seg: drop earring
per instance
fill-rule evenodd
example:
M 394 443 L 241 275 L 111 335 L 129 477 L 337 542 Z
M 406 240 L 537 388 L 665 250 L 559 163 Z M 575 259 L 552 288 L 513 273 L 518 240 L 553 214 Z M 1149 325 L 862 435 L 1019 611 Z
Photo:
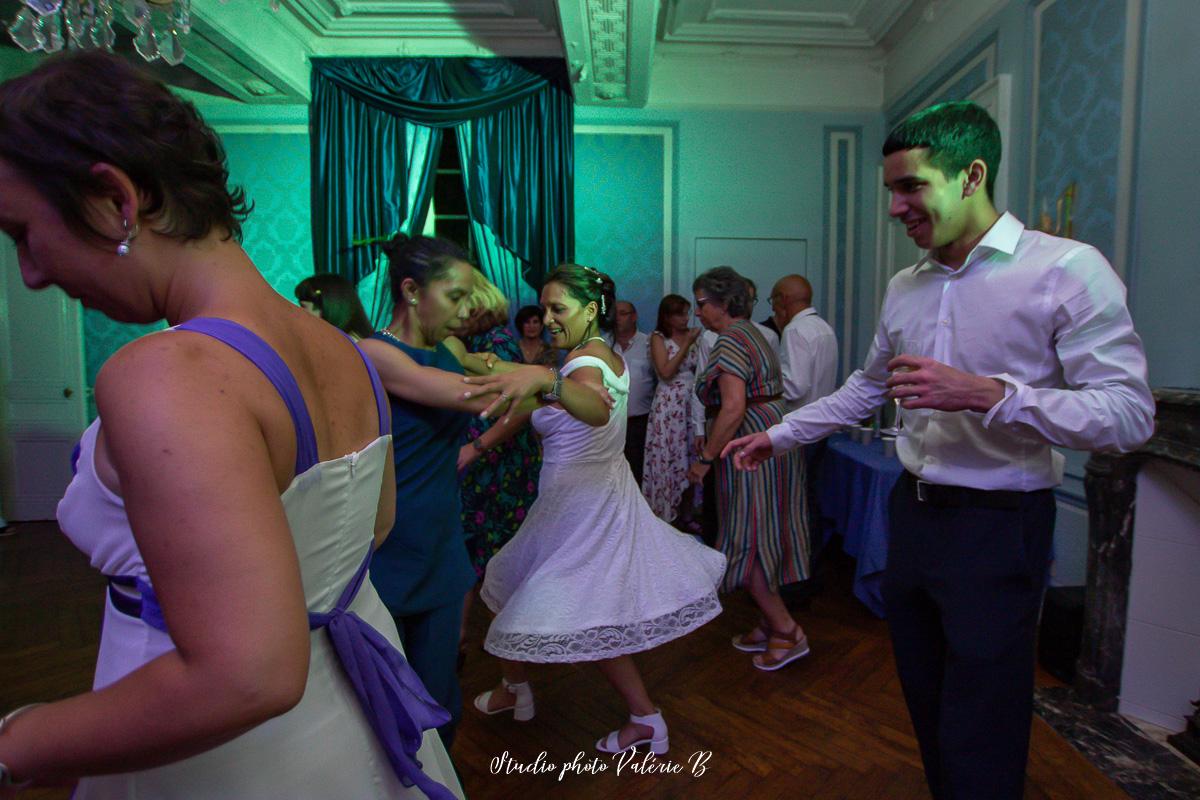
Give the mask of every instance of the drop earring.
M 125 238 L 116 246 L 116 254 L 119 256 L 126 256 L 130 252 L 132 240 L 140 233 L 140 226 L 135 222 L 132 227 L 127 219 L 122 218 L 122 222 L 125 233 Z

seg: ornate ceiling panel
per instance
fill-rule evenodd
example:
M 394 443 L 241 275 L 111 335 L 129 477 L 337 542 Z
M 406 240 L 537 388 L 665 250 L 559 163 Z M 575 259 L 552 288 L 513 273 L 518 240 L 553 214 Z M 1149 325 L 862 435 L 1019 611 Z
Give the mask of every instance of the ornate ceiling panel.
M 673 0 L 667 4 L 663 42 L 705 43 L 725 45 L 740 44 L 784 45 L 874 48 L 891 27 L 912 4 L 913 0 Z
M 327 56 L 443 56 L 480 55 L 566 57 L 578 104 L 643 107 L 651 95 L 652 75 L 656 75 L 655 103 L 694 105 L 705 102 L 713 85 L 747 85 L 739 77 L 753 76 L 756 85 L 792 84 L 808 75 L 855 74 L 851 96 L 842 84 L 837 97 L 824 98 L 790 89 L 762 97 L 720 94 L 720 104 L 790 106 L 798 102 L 840 107 L 877 103 L 878 68 L 888 42 L 880 42 L 902 16 L 910 17 L 925 0 L 282 0 L 278 12 L 269 11 L 265 0 L 191 0 L 198 42 L 187 65 L 232 96 L 247 102 L 297 102 L 308 98 L 308 58 Z

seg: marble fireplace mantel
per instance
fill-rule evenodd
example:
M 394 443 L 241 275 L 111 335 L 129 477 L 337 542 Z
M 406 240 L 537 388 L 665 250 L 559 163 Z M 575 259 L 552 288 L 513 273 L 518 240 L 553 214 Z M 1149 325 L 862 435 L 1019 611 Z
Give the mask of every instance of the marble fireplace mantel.
M 1158 389 L 1154 393 L 1157 404 L 1155 434 L 1143 448 L 1128 454 L 1093 453 L 1086 467 L 1085 487 L 1087 496 L 1089 525 L 1087 580 L 1084 625 L 1073 690 L 1077 699 L 1103 711 L 1116 711 L 1121 688 L 1131 570 L 1138 473 L 1145 464 L 1155 458 L 1200 472 L 1200 389 Z

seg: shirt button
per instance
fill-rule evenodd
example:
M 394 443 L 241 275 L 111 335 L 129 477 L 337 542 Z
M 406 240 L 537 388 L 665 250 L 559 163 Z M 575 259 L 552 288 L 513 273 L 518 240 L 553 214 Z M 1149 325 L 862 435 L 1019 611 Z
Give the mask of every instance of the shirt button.
M 948 319 L 944 319 L 942 320 L 941 321 L 941 325 L 944 326 L 949 326 L 950 322 Z

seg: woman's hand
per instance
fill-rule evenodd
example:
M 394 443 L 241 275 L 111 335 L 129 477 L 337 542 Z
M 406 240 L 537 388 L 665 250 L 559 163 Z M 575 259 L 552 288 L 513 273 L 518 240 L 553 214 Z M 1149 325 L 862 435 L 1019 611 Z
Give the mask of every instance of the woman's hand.
M 532 366 L 520 366 L 501 374 L 468 377 L 463 380 L 472 387 L 462 395 L 463 400 L 485 394 L 497 394 L 495 400 L 478 415 L 485 419 L 503 413 L 506 422 L 512 412 L 525 400 L 538 397 L 553 388 L 555 377 L 553 370 L 546 367 Z
M 687 475 L 688 482 L 692 484 L 702 484 L 711 467 L 698 461 L 695 461 L 690 464 Z
M 700 327 L 688 329 L 687 340 L 687 347 L 693 345 L 699 338 L 702 334 L 704 329 Z
M 461 473 L 470 467 L 481 455 L 481 451 L 475 447 L 473 443 L 468 443 L 460 448 L 458 455 L 456 468 L 458 473 Z

